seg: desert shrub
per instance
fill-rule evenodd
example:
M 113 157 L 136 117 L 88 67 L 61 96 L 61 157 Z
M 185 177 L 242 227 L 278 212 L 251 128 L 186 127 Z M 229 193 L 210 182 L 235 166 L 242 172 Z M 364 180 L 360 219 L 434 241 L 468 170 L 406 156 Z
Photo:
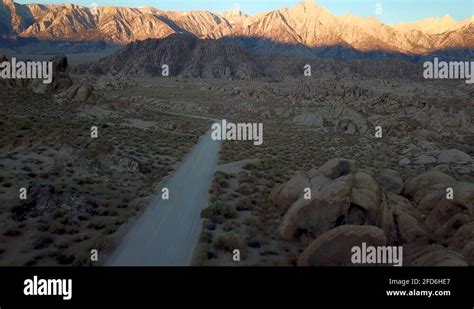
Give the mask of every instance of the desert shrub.
M 225 203 L 221 202 L 217 202 L 205 209 L 201 211 L 201 217 L 205 218 L 210 219 L 215 222 L 221 223 L 227 219 L 233 219 L 237 217 L 237 213 L 235 209 L 231 206 Z
M 67 230 L 66 231 L 67 226 L 57 221 L 52 221 L 49 226 L 48 232 L 49 231 L 54 234 L 59 235 L 63 235 L 65 234 Z
M 243 195 L 248 196 L 259 191 L 258 187 L 256 185 L 252 185 L 245 183 L 244 184 L 240 184 L 236 191 L 237 192 Z
M 224 232 L 237 231 L 240 226 L 240 223 L 238 221 L 234 220 L 230 220 L 222 224 L 222 229 Z
M 229 187 L 229 183 L 228 179 L 231 177 L 229 175 L 220 171 L 219 171 L 215 173 L 215 179 L 214 177 L 215 183 L 217 183 L 219 187 L 223 188 L 227 188 Z
M 223 188 L 227 188 L 229 187 L 229 183 L 228 180 L 224 179 L 221 179 L 217 181 L 217 183 L 219 186 L 219 187 Z
M 240 240 L 237 235 L 238 234 L 232 233 L 226 233 L 228 234 L 223 234 L 216 236 L 213 242 L 215 248 L 223 250 L 229 252 L 231 252 L 236 249 L 240 249 L 244 248 Z
M 240 211 L 252 210 L 254 207 L 250 200 L 246 199 L 241 199 L 238 203 L 236 207 L 237 210 Z
M 256 176 L 246 173 L 242 173 L 240 176 L 240 183 L 247 183 L 254 184 L 258 182 L 258 180 Z
M 244 165 L 243 168 L 243 169 L 248 170 L 254 170 L 258 168 L 257 164 L 253 163 L 248 163 Z

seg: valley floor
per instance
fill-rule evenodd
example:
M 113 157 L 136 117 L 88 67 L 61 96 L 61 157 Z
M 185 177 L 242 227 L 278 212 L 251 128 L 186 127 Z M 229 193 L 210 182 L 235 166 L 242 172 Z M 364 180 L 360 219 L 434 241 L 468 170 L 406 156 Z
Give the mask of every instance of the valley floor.
M 370 183 L 388 169 L 402 191 L 412 179 L 428 171 L 443 173 L 465 185 L 462 202 L 469 209 L 451 221 L 458 212 L 447 215 L 437 214 L 436 220 L 455 222 L 442 234 L 430 239 L 395 236 L 388 240 L 422 248 L 429 243 L 462 253 L 462 258 L 472 265 L 473 253 L 463 235 L 472 225 L 472 184 L 474 180 L 474 135 L 472 90 L 460 82 L 445 83 L 353 78 L 337 81 L 321 76 L 313 80 L 287 80 L 283 82 L 207 80 L 171 78 L 129 78 L 74 76 L 76 82 L 91 86 L 89 94 L 71 101 L 64 93 L 49 97 L 12 89 L 0 92 L 1 123 L 0 160 L 2 171 L 0 182 L 1 210 L 0 261 L 1 265 L 90 265 L 90 249 L 110 253 L 138 214 L 148 205 L 157 185 L 174 170 L 202 134 L 209 129 L 212 121 L 178 116 L 182 113 L 246 123 L 261 122 L 264 126 L 264 144 L 258 147 L 249 142 L 224 142 L 211 190 L 210 206 L 201 213 L 204 221 L 194 261 L 195 265 L 296 265 L 309 244 L 326 232 L 298 223 L 294 233 L 282 236 L 282 222 L 288 219 L 287 211 L 292 207 L 295 190 L 297 195 L 304 189 L 286 181 L 296 178 L 295 182 L 315 181 L 324 172 L 319 170 L 330 159 L 343 158 L 356 162 L 358 167 L 346 172 L 356 178 L 366 174 Z M 430 234 L 430 208 L 411 212 L 407 229 L 419 224 Z M 392 195 L 377 186 L 377 192 L 389 199 L 406 198 L 413 209 L 418 209 L 419 200 L 400 192 Z M 29 199 L 25 201 L 19 200 L 19 189 L 28 188 Z M 234 249 L 241 250 L 242 258 L 237 264 L 232 258 Z M 90 138 L 91 126 L 98 126 L 99 138 Z M 392 232 L 401 230 L 398 222 L 386 227 Z M 323 186 L 332 186 L 335 180 L 325 176 Z M 385 211 L 377 194 L 376 211 Z M 369 223 L 371 212 L 357 213 Z M 375 134 L 378 125 L 384 134 L 378 139 Z M 334 227 L 349 220 L 346 213 Z M 435 263 L 426 258 L 424 264 Z M 440 251 L 441 256 L 452 254 Z

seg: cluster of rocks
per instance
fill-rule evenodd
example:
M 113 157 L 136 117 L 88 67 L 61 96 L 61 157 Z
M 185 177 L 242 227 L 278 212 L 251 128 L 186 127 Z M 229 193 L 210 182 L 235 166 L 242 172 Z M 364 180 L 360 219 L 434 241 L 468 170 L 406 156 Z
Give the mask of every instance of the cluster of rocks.
M 390 169 L 378 170 L 360 169 L 355 161 L 344 159 L 332 159 L 319 168 L 315 168 L 307 172 L 299 172 L 290 180 L 274 189 L 269 198 L 274 204 L 286 212 L 277 232 L 284 241 L 300 241 L 306 248 L 299 257 L 298 265 L 324 266 L 331 265 L 351 265 L 351 248 L 364 242 L 372 246 L 399 245 L 404 246 L 404 265 L 449 266 L 461 266 L 474 265 L 474 226 L 473 217 L 474 195 L 474 184 L 456 181 L 453 177 L 435 170 L 429 171 L 404 181 L 398 172 Z M 307 188 L 311 188 L 311 198 L 307 197 Z
M 91 82 L 85 81 L 74 82 L 70 75 L 70 67 L 66 56 L 57 56 L 51 60 L 53 64 L 53 76 L 51 84 L 45 84 L 41 79 L 0 79 L 0 87 L 15 88 L 19 87 L 28 89 L 37 94 L 55 94 L 65 98 L 70 102 L 87 102 L 97 98 L 97 94 Z M 0 54 L 0 62 L 9 61 L 9 59 L 4 55 Z
M 63 214 L 67 213 L 69 217 L 77 218 L 80 214 L 80 212 L 83 207 L 83 199 L 74 192 L 63 192 L 59 193 L 57 188 L 51 184 L 33 184 L 28 187 L 28 199 L 22 201 L 19 205 L 12 208 L 11 212 L 11 216 L 14 221 L 20 222 L 32 218 L 44 216 L 53 217 L 57 214 Z
M 0 86 L 7 87 L 7 88 L 20 87 L 28 88 L 35 93 L 42 94 L 51 93 L 60 90 L 66 89 L 74 84 L 69 74 L 69 67 L 67 57 L 63 56 L 58 56 L 50 60 L 53 64 L 53 76 L 51 84 L 45 84 L 42 80 L 36 79 L 0 79 Z M 10 61 L 6 55 L 0 54 L 0 63 Z
M 363 135 L 367 133 L 369 126 L 366 118 L 352 108 L 343 103 L 336 104 L 329 104 L 321 107 L 312 112 L 303 112 L 296 115 L 293 119 L 293 123 L 296 125 L 314 128 L 319 128 L 321 133 L 322 129 L 330 127 L 334 132 L 338 132 L 350 135 Z
M 292 112 L 286 116 L 293 114 L 293 124 L 314 128 L 332 127 L 334 131 L 350 135 L 361 135 L 374 136 L 374 128 L 380 126 L 383 130 L 384 134 L 401 139 L 411 136 L 418 142 L 424 142 L 423 148 L 432 148 L 437 146 L 432 144 L 442 137 L 448 137 L 462 142 L 464 134 L 472 134 L 472 118 L 469 114 L 455 113 L 448 113 L 440 109 L 432 108 L 430 112 L 425 109 L 416 107 L 415 103 L 406 109 L 409 113 L 402 113 L 403 106 L 393 99 L 383 103 L 384 110 L 380 111 L 373 107 L 379 103 L 375 102 L 369 106 L 357 103 L 364 100 L 343 102 L 338 98 L 329 97 L 323 100 L 330 102 L 325 103 L 315 102 L 306 104 L 302 103 L 300 107 L 292 106 L 286 110 Z M 462 126 L 459 130 L 455 130 L 457 124 Z
M 80 83 L 77 83 L 68 88 L 64 93 L 68 99 L 69 100 L 75 102 L 87 102 L 97 98 L 98 97 L 93 86 L 90 83 L 84 82 Z
M 413 148 L 408 147 L 404 152 L 404 156 L 400 158 L 399 165 L 402 166 L 414 166 L 435 165 L 439 166 L 441 165 L 440 169 L 445 165 L 453 164 L 464 167 L 458 171 L 462 174 L 471 173 L 474 169 L 474 161 L 470 155 L 460 150 L 456 149 L 433 150 L 424 152 L 418 152 L 412 153 Z

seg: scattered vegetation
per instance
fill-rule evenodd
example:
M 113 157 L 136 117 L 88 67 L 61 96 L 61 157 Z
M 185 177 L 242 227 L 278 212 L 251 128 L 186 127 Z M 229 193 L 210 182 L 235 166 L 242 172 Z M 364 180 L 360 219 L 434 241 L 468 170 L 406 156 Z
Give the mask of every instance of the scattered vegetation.
M 225 234 L 217 235 L 213 241 L 213 244 L 216 249 L 220 249 L 227 252 L 231 252 L 236 249 L 243 250 L 244 246 L 241 241 L 239 237 L 234 233 L 227 233 Z
M 218 223 L 222 223 L 227 219 L 235 219 L 237 216 L 237 212 L 234 207 L 231 206 L 223 202 L 216 202 L 209 207 L 204 209 L 201 213 L 201 217 L 205 218 L 210 219 L 214 222 Z
M 109 251 L 112 240 L 120 226 L 125 223 L 148 204 L 146 200 L 153 194 L 155 186 L 170 172 L 176 168 L 177 164 L 191 148 L 209 125 L 206 121 L 161 114 L 149 107 L 132 109 L 120 108 L 116 110 L 105 101 L 97 102 L 96 107 L 112 113 L 96 116 L 82 111 L 91 109 L 78 103 L 57 100 L 45 95 L 39 95 L 13 88 L 0 91 L 1 130 L 0 148 L 2 155 L 0 159 L 1 172 L 0 181 L 0 222 L 25 224 L 5 233 L 10 239 L 2 245 L 3 254 L 0 265 L 87 265 L 90 261 L 88 247 Z M 124 126 L 124 118 L 145 119 L 155 122 L 155 126 L 145 129 Z M 18 199 L 18 187 L 28 188 L 28 200 L 23 202 Z M 90 131 L 92 125 L 99 127 L 99 139 L 91 139 Z M 11 260 L 10 250 L 14 249 L 20 253 L 15 255 L 15 260 Z M 51 247 L 60 247 L 61 255 L 55 254 Z M 60 243 L 51 243 L 50 239 L 61 239 Z M 174 128 L 171 135 L 168 127 L 172 124 Z M 80 233 L 86 233 L 88 237 L 83 237 Z

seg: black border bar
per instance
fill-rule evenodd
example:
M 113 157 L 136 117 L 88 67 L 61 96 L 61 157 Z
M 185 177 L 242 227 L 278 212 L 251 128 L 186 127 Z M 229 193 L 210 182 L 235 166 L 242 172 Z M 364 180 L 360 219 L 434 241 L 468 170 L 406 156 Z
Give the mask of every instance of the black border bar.
M 66 308 L 82 305 L 173 304 L 289 304 L 333 304 L 404 305 L 409 304 L 435 306 L 456 304 L 456 308 L 473 308 L 474 300 L 474 268 L 444 268 L 422 267 L 418 268 L 374 267 L 351 267 L 305 268 L 273 267 L 234 267 L 228 268 L 214 267 L 47 267 L 0 267 L 0 309 L 7 309 L 16 304 Z M 72 279 L 72 299 L 67 302 L 59 296 L 25 296 L 23 292 L 25 279 L 33 279 L 33 275 L 43 279 Z M 415 296 L 386 296 L 386 290 L 449 290 L 452 295 L 435 297 Z M 404 286 L 390 284 L 388 279 L 403 280 L 419 279 L 421 284 Z M 423 285 L 424 279 L 449 279 L 449 284 Z

